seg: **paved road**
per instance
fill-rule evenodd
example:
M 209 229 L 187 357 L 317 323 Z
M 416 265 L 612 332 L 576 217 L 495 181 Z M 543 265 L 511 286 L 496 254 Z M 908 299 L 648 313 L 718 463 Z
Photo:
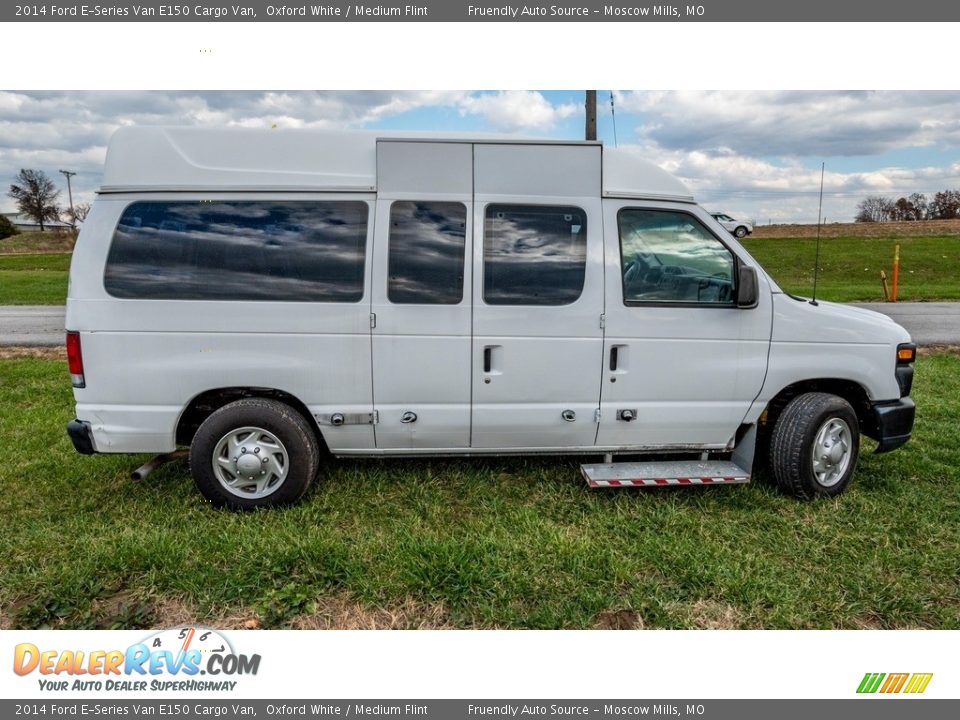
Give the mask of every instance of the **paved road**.
M 0 306 L 0 346 L 55 346 L 64 344 L 64 328 L 65 308 L 61 306 Z
M 888 315 L 910 332 L 913 341 L 921 345 L 928 344 L 939 344 L 960 345 L 960 302 L 927 302 L 922 303 L 854 303 L 859 307 L 870 309 Z
M 960 345 L 960 303 L 857 303 L 856 305 L 887 314 L 905 327 L 919 344 L 943 344 Z M 64 308 L 57 306 L 0 306 L 0 346 L 49 346 L 62 345 L 64 341 Z

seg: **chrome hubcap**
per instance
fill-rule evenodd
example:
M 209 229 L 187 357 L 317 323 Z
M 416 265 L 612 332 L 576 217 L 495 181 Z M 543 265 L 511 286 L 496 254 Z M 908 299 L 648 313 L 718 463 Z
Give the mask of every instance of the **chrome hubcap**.
M 282 485 L 287 475 L 289 464 L 288 454 L 281 441 L 273 434 L 261 428 L 253 427 L 243 427 L 229 432 L 217 443 L 213 456 L 213 468 L 215 476 L 226 490 L 236 496 L 248 499 L 258 499 L 270 495 Z
M 816 435 L 812 451 L 813 471 L 818 483 L 825 487 L 830 487 L 839 482 L 846 472 L 850 463 L 852 451 L 852 432 L 847 422 L 839 418 L 830 418 L 823 423 Z

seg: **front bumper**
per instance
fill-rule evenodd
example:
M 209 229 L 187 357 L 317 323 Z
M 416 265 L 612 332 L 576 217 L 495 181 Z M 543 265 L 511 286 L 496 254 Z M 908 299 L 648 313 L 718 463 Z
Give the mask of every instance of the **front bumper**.
M 878 442 L 877 453 L 884 453 L 898 448 L 906 443 L 911 437 L 915 415 L 915 403 L 908 397 L 904 397 L 899 400 L 873 404 L 873 409 L 875 424 L 875 435 L 871 435 Z
M 96 449 L 93 440 L 93 435 L 91 426 L 89 422 L 81 421 L 76 419 L 71 421 L 67 424 L 67 432 L 77 452 L 88 455 L 96 453 Z

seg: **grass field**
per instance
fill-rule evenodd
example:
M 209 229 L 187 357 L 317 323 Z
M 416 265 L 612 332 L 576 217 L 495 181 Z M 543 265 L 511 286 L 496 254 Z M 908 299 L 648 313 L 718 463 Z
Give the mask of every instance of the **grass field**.
M 890 278 L 895 244 L 901 245 L 900 299 L 904 301 L 917 300 L 960 300 L 960 234 L 909 238 L 853 237 L 828 237 L 822 241 L 818 296 L 825 300 L 844 301 L 873 301 L 884 299 L 878 274 L 884 268 Z M 65 300 L 70 254 L 49 252 L 34 254 L 0 254 L 0 304 L 63 304 Z M 814 238 L 748 238 L 745 243 L 749 250 L 787 291 L 807 296 L 811 293 L 816 249 Z
M 909 238 L 933 236 L 960 236 L 960 219 L 939 220 L 871 223 L 825 223 L 818 228 L 816 224 L 772 224 L 755 226 L 753 237 L 760 238 L 815 238 L 818 232 L 822 238 L 852 237 L 873 238 Z
M 22 254 L 0 255 L 0 305 L 60 305 L 65 303 L 67 288 L 67 279 L 71 255 L 67 253 L 42 253 L 38 254 Z
M 763 483 L 723 488 L 598 492 L 585 489 L 573 459 L 513 459 L 426 461 L 335 461 L 301 507 L 248 514 L 214 511 L 201 501 L 182 462 L 165 466 L 138 485 L 127 475 L 144 457 L 77 456 L 62 430 L 73 408 L 63 360 L 29 358 L 0 360 L 0 436 L 3 440 L 0 546 L 0 623 L 5 627 L 147 627 L 197 621 L 221 627 L 583 627 L 960 628 L 960 433 L 960 356 L 941 353 L 920 358 L 915 389 L 918 411 L 915 439 L 902 450 L 882 457 L 865 453 L 851 491 L 836 500 L 806 503 L 783 497 Z
M 818 286 L 818 298 L 835 301 L 877 301 L 884 300 L 879 271 L 885 270 L 890 284 L 895 245 L 900 244 L 900 269 L 899 300 L 904 301 L 960 300 L 960 235 L 906 238 L 856 237 L 824 238 L 821 245 Z M 816 254 L 816 241 L 812 238 L 748 238 L 744 243 L 748 249 L 786 291 L 805 296 L 811 295 Z
M 7 238 L 0 239 L 0 255 L 24 253 L 28 254 L 54 252 L 72 252 L 75 242 L 73 235 L 67 232 L 60 232 L 46 231 L 44 232 L 23 232 Z

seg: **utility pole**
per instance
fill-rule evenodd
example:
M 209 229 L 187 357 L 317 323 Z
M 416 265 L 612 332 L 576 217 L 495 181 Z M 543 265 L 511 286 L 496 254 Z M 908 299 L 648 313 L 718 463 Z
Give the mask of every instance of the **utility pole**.
M 76 172 L 64 170 L 59 171 L 66 176 L 68 187 L 68 193 L 70 208 L 70 215 L 71 225 L 75 232 L 76 228 L 76 221 L 72 197 L 71 177 L 77 174 Z
M 597 138 L 597 94 L 596 90 L 587 90 L 585 106 L 586 110 L 585 135 L 586 141 L 595 141 Z

